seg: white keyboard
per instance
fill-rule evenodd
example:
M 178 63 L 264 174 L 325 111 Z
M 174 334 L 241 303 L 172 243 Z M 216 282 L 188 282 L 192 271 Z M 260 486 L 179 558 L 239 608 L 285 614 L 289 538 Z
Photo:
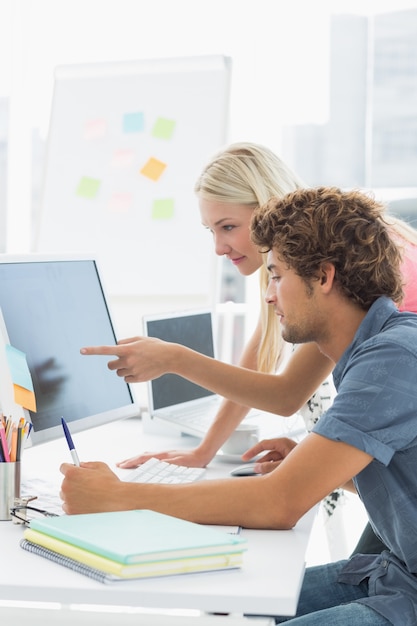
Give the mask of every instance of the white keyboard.
M 130 472 L 121 476 L 122 480 L 129 482 L 158 483 L 174 484 L 189 483 L 199 480 L 205 473 L 205 468 L 191 468 L 172 464 L 152 458 L 146 462 Z M 58 514 L 62 514 L 62 502 L 59 496 L 60 485 L 51 483 L 47 480 L 30 477 L 22 481 L 21 492 L 22 496 L 27 495 L 35 495 L 38 497 L 30 504 L 36 507 L 45 509 Z
M 170 484 L 177 484 L 194 482 L 200 479 L 205 472 L 205 468 L 192 468 L 173 464 L 153 458 L 152 458 L 121 478 L 127 482 L 159 483 Z
M 46 479 L 34 477 L 27 477 L 22 480 L 20 492 L 22 497 L 27 496 L 37 496 L 34 500 L 28 503 L 32 506 L 47 510 L 48 512 L 55 513 L 59 515 L 63 514 L 62 507 L 62 501 L 59 496 L 60 488 L 60 483 L 53 483 Z

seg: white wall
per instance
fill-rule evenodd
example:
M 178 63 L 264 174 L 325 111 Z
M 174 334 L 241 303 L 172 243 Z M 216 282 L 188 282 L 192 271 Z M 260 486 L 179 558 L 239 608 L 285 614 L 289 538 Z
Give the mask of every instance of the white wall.
M 7 248 L 10 253 L 30 251 L 31 229 L 31 131 L 39 127 L 43 137 L 47 137 L 52 94 L 54 69 L 57 65 L 165 57 L 223 54 L 231 57 L 233 65 L 229 133 L 228 141 L 249 140 L 264 143 L 277 152 L 281 152 L 281 127 L 286 124 L 323 122 L 327 115 L 328 79 L 328 29 L 330 13 L 351 12 L 368 13 L 417 5 L 417 0 L 258 0 L 160 0 L 154 3 L 143 0 L 0 0 L 0 95 L 10 98 L 8 173 L 8 199 L 6 207 L 0 207 L 8 215 Z M 141 316 L 145 313 L 207 305 L 206 301 L 191 299 L 137 298 L 111 297 L 111 306 L 120 338 L 141 332 Z M 247 299 L 256 304 L 251 307 L 247 333 L 251 332 L 257 315 L 257 284 L 251 280 Z
M 8 249 L 13 252 L 28 251 L 30 239 L 30 172 L 31 129 L 40 127 L 43 135 L 47 135 L 52 92 L 54 67 L 61 64 L 209 54 L 225 54 L 233 58 L 229 141 L 250 140 L 264 143 L 279 153 L 281 146 L 281 127 L 285 124 L 323 121 L 327 114 L 328 76 L 328 26 L 330 13 L 351 12 L 368 13 L 417 5 L 416 0 L 276 0 L 163 0 L 153 3 L 141 0 L 0 0 L 0 96 L 10 97 L 8 204 Z

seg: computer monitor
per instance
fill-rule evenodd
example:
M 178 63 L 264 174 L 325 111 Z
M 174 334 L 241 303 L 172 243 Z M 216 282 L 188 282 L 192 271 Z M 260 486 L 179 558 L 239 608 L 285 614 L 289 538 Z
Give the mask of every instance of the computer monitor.
M 0 307 L 10 345 L 24 353 L 32 378 L 37 406 L 37 412 L 27 412 L 33 425 L 29 443 L 36 444 L 62 437 L 61 416 L 66 420 L 72 432 L 79 432 L 114 420 L 139 415 L 139 409 L 127 384 L 106 366 L 111 356 L 84 356 L 80 354 L 80 347 L 90 345 L 113 344 L 117 341 L 96 260 L 91 257 L 76 255 L 47 255 L 43 254 L 17 255 L 0 254 Z

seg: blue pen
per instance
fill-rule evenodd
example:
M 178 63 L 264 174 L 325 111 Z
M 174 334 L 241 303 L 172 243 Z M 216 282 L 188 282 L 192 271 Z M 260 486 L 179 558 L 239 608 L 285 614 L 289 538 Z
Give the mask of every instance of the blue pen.
M 64 432 L 68 445 L 75 466 L 80 466 L 80 463 L 71 435 L 67 425 L 63 417 L 62 416 L 61 421 Z

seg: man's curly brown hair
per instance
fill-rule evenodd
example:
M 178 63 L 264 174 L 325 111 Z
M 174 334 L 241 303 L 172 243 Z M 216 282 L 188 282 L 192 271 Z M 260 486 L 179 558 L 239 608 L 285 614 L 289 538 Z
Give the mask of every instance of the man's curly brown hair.
M 358 191 L 343 191 L 334 187 L 321 187 L 294 191 L 281 199 L 273 198 L 265 205 L 255 209 L 251 224 L 251 236 L 253 241 L 264 252 L 274 249 L 280 259 L 297 273 L 308 284 L 317 279 L 322 263 L 334 264 L 336 282 L 342 293 L 366 311 L 379 296 L 386 296 L 399 303 L 403 298 L 400 249 L 390 237 L 389 227 L 384 220 L 385 207 L 366 194 Z

